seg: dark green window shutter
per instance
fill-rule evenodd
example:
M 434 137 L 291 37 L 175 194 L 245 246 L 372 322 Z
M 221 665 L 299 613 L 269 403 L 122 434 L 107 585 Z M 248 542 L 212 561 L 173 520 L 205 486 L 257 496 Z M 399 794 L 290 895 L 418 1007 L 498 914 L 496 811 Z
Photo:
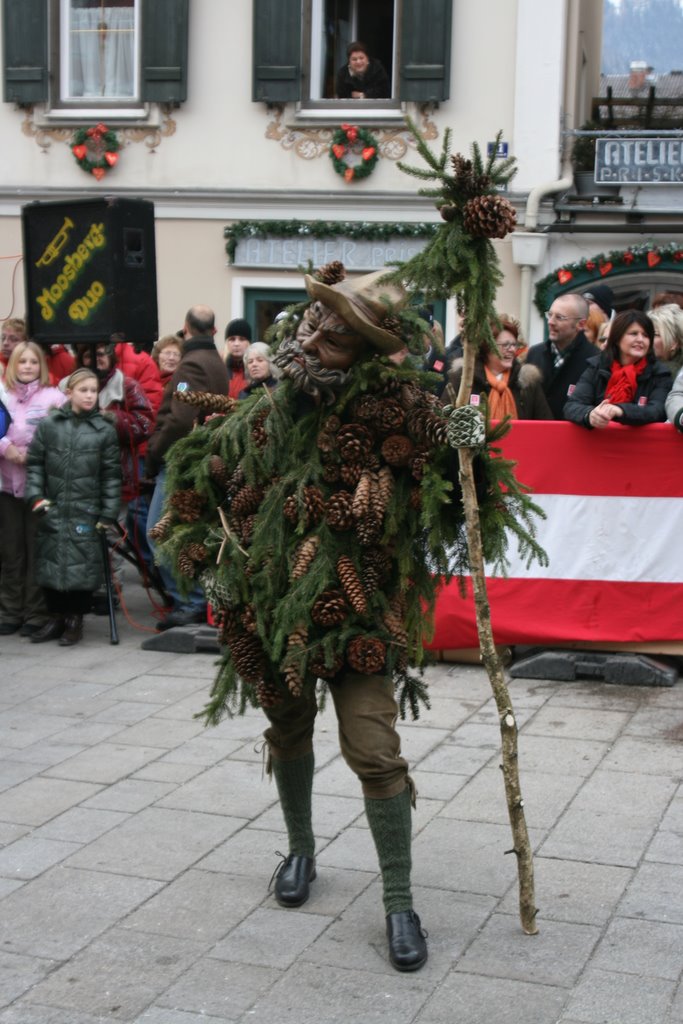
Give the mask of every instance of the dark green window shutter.
M 253 53 L 253 101 L 280 103 L 296 101 L 301 97 L 301 0 L 254 0 Z
M 400 99 L 421 102 L 438 102 L 449 98 L 452 0 L 403 0 L 403 11 L 401 23 L 400 86 Z
M 43 102 L 47 99 L 48 85 L 47 58 L 47 0 L 3 0 L 3 43 L 4 101 L 24 105 Z
M 186 100 L 187 94 L 187 76 L 189 0 L 143 0 L 142 15 L 142 48 L 141 97 L 143 101 L 178 104 Z

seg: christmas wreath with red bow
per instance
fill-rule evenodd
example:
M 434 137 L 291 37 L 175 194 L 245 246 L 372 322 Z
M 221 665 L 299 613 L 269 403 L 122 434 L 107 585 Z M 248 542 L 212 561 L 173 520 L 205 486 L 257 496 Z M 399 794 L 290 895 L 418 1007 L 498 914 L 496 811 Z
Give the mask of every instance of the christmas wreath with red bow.
M 353 125 L 343 124 L 334 133 L 329 152 L 336 172 L 342 176 L 347 183 L 356 180 L 369 176 L 378 160 L 378 146 L 377 141 L 371 133 L 365 129 Z M 346 157 L 351 152 L 361 154 L 360 162 L 348 163 Z
M 72 139 L 71 150 L 79 166 L 85 171 L 100 180 L 110 168 L 114 167 L 118 160 L 118 152 L 121 148 L 121 144 L 115 132 L 107 128 L 105 124 L 100 123 L 94 126 L 77 130 Z

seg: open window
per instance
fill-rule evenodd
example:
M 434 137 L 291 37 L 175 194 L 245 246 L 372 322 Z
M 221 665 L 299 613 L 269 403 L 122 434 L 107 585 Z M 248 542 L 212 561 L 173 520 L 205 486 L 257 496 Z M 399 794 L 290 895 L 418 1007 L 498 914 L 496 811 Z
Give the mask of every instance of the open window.
M 311 4 L 310 17 L 310 86 L 308 100 L 337 100 L 336 80 L 339 70 L 347 66 L 347 46 L 354 41 L 363 41 L 372 60 L 379 62 L 386 73 L 389 89 L 384 99 L 391 99 L 394 94 L 393 74 L 395 59 L 398 0 L 376 0 L 372 5 L 362 0 L 322 0 Z
M 178 104 L 186 100 L 189 0 L 3 0 L 3 52 L 4 100 L 23 106 L 45 104 L 48 112 L 55 117 L 138 117 L 144 114 L 144 105 L 151 102 Z
M 330 113 L 353 105 L 354 110 L 397 107 L 404 102 L 437 103 L 449 97 L 452 0 L 328 0 L 254 0 L 254 36 L 253 100 L 272 104 L 297 103 L 305 110 L 323 107 Z M 388 99 L 342 100 L 336 98 L 336 74 L 347 62 L 346 48 L 352 40 L 362 40 L 372 56 L 381 62 L 387 73 L 390 86 Z

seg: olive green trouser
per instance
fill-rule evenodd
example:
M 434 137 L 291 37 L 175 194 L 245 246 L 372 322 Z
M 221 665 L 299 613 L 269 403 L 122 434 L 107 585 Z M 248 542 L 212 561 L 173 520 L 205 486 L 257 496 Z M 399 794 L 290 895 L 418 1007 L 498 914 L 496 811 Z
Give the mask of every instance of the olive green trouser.
M 340 749 L 346 762 L 360 780 L 364 797 L 372 799 L 389 799 L 413 784 L 408 777 L 408 765 L 400 753 L 400 738 L 395 728 L 398 712 L 391 679 L 385 676 L 367 675 L 348 672 L 329 685 L 338 721 Z M 264 710 L 271 724 L 264 734 L 271 758 L 283 761 L 295 760 L 312 751 L 314 726 L 317 710 L 315 692 L 296 698 L 289 696 L 279 705 Z

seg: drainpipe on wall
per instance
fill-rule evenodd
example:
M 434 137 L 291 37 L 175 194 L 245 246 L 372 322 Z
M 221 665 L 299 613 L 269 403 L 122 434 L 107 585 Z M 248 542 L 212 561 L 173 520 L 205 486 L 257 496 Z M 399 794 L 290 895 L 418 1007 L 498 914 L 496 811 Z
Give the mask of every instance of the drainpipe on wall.
M 523 335 L 528 342 L 532 297 L 532 279 L 534 269 L 540 265 L 545 257 L 549 236 L 538 231 L 538 220 L 541 201 L 545 196 L 565 191 L 573 184 L 573 174 L 569 165 L 563 169 L 562 178 L 537 185 L 530 192 L 527 199 L 524 222 L 524 230 L 514 232 L 512 236 L 512 252 L 513 262 L 520 267 L 520 323 Z

